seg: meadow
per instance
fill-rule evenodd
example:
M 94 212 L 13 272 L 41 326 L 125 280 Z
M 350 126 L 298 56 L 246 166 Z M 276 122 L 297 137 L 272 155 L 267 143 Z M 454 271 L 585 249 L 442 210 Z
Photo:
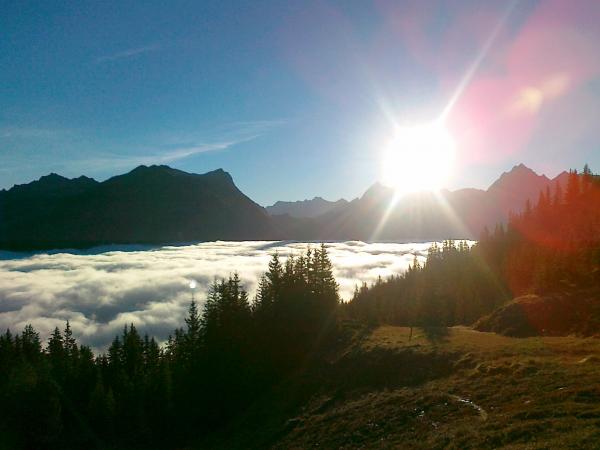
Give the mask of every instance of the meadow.
M 203 445 L 242 448 L 244 442 L 250 446 L 272 445 L 276 448 L 500 448 L 510 449 L 597 448 L 600 432 L 600 375 L 597 369 L 600 361 L 600 338 L 556 337 L 511 338 L 492 333 L 484 333 L 460 326 L 447 329 L 414 330 L 410 340 L 410 328 L 382 326 L 367 330 L 358 330 L 348 346 L 331 355 L 330 368 L 297 375 L 273 391 L 271 396 L 254 405 L 234 426 L 246 430 L 232 437 L 225 431 Z M 280 398 L 280 391 L 296 392 L 296 397 Z M 262 433 L 252 430 L 260 422 Z M 279 414 L 271 407 L 279 404 Z M 262 408 L 270 404 L 268 412 Z

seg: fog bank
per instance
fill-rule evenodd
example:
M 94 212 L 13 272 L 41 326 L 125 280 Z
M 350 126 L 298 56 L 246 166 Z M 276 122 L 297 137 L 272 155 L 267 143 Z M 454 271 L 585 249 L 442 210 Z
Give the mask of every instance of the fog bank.
M 104 349 L 125 324 L 133 322 L 140 330 L 163 340 L 177 327 L 181 326 L 191 298 L 190 281 L 196 280 L 195 298 L 201 305 L 210 283 L 216 278 L 224 278 L 236 271 L 253 299 L 258 278 L 265 270 L 272 254 L 277 251 L 282 257 L 301 254 L 311 244 L 292 242 L 232 242 L 219 241 L 185 246 L 102 248 L 81 252 L 60 252 L 31 255 L 0 252 L 0 330 L 20 331 L 30 322 L 40 333 L 44 341 L 54 327 L 64 328 L 65 320 L 69 320 L 78 340 L 97 349 Z M 350 241 L 327 244 L 334 267 L 342 298 L 348 301 L 356 284 L 374 282 L 378 276 L 386 277 L 404 271 L 416 256 L 423 260 L 430 243 L 393 244 Z

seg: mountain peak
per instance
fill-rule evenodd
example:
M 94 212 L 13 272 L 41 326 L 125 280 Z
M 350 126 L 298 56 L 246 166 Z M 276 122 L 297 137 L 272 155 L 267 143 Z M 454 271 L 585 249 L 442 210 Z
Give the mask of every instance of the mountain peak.
M 509 177 L 524 176 L 531 176 L 531 175 L 536 177 L 541 176 L 524 164 L 520 162 L 520 164 L 514 166 L 509 170 L 502 173 L 498 180 Z
M 68 181 L 68 179 L 67 178 L 57 174 L 58 173 L 51 172 L 50 174 L 40 177 L 38 181 L 41 182 L 48 183 L 52 183 Z
M 80 177 L 73 179 L 82 182 L 86 182 L 96 183 L 98 182 L 94 179 L 90 177 L 85 176 L 85 175 L 78 176 Z
M 347 200 L 341 199 L 334 201 L 330 201 L 326 200 L 320 196 L 316 196 L 311 199 L 300 200 L 296 201 L 278 201 L 274 204 L 265 208 L 270 215 L 287 215 L 298 218 L 314 218 L 330 211 L 333 209 L 341 206 L 347 204 Z
M 230 174 L 222 169 L 214 170 L 203 174 L 191 173 L 176 169 L 166 165 L 140 165 L 124 175 L 119 175 L 105 181 L 111 183 L 136 183 L 141 181 L 145 183 L 159 182 L 171 182 L 175 183 L 179 180 L 193 180 L 202 179 L 212 183 L 216 183 L 222 186 L 227 185 L 235 186 L 233 180 Z
M 174 171 L 176 170 L 169 167 L 170 166 L 162 165 L 152 165 L 148 166 L 144 165 L 140 165 L 135 168 L 129 172 L 130 174 L 139 173 L 154 173 L 169 172 Z
M 488 191 L 494 191 L 508 189 L 524 188 L 532 184 L 536 186 L 535 189 L 537 189 L 539 184 L 543 184 L 549 181 L 545 175 L 540 175 L 522 163 L 517 165 L 516 165 L 509 171 L 505 172 L 489 187 Z
M 513 166 L 513 168 L 507 173 L 529 173 L 537 175 L 538 174 L 524 164 L 520 162 L 520 164 Z
M 393 191 L 393 189 L 385 185 L 378 181 L 377 181 L 366 190 L 361 199 L 379 199 L 386 196 L 390 195 Z
M 230 174 L 228 172 L 221 168 L 219 168 L 208 172 L 206 172 L 206 175 L 212 174 L 215 175 L 225 175 L 230 176 Z
M 202 176 L 224 181 L 231 184 L 235 184 L 234 183 L 233 179 L 230 173 L 220 168 L 217 169 L 206 173 Z
M 97 181 L 91 178 L 82 176 L 77 178 L 70 179 L 53 172 L 49 174 L 42 176 L 38 179 L 27 184 L 15 185 L 6 192 L 13 192 L 18 194 L 35 195 L 71 195 L 81 192 L 98 183 Z

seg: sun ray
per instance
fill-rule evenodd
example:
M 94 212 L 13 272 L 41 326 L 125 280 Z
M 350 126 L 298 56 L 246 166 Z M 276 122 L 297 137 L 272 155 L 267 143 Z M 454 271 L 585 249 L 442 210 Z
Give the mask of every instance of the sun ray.
M 457 238 L 465 238 L 471 236 L 471 232 L 464 222 L 456 212 L 453 207 L 449 204 L 445 197 L 439 192 L 434 192 L 435 197 L 445 216 L 451 222 L 461 235 L 462 236 L 454 236 Z
M 370 237 L 369 242 L 375 242 L 378 238 L 390 215 L 397 204 L 400 197 L 398 193 L 399 192 L 395 192 L 391 200 L 374 230 Z
M 512 0 L 509 4 L 484 43 L 476 57 L 469 66 L 460 81 L 438 119 L 432 124 L 420 127 L 404 128 L 400 126 L 390 106 L 381 95 L 376 96 L 379 107 L 396 132 L 395 140 L 405 141 L 395 145 L 409 147 L 402 149 L 405 153 L 395 152 L 390 147 L 394 142 L 387 145 L 386 152 L 386 158 L 383 162 L 384 182 L 395 186 L 395 193 L 372 234 L 371 241 L 377 239 L 397 204 L 400 198 L 400 191 L 405 191 L 424 189 L 432 190 L 444 213 L 464 236 L 470 236 L 468 228 L 438 190 L 445 180 L 443 176 L 450 172 L 450 168 L 443 166 L 452 164 L 454 156 L 454 144 L 445 127 L 446 120 L 459 99 L 471 81 L 489 52 L 519 0 Z M 393 173 L 398 163 L 407 162 L 399 159 L 399 155 L 409 156 L 415 159 L 421 159 L 419 163 L 413 162 L 409 164 L 414 171 L 424 170 L 423 162 L 434 162 L 436 158 L 448 158 L 444 161 L 437 161 L 438 173 L 433 174 L 428 182 L 424 182 L 422 177 L 411 177 L 409 181 L 405 182 Z M 437 134 L 443 138 L 437 142 L 431 137 Z M 410 144 L 411 139 L 415 140 L 411 148 Z M 429 149 L 429 153 L 422 152 Z M 401 188 L 400 183 L 405 183 Z M 392 180 L 395 175 L 396 181 Z
M 444 122 L 462 94 L 470 83 L 473 77 L 479 68 L 481 64 L 489 52 L 497 37 L 507 21 L 519 0 L 513 0 L 508 6 L 487 39 L 476 57 L 466 71 L 443 111 L 440 117 L 440 121 Z

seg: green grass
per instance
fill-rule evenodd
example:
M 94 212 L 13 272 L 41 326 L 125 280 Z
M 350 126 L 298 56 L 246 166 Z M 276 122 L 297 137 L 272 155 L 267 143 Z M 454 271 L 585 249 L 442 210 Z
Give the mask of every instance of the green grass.
M 513 338 L 457 327 L 449 329 L 447 335 L 433 339 L 421 330 L 415 330 L 411 341 L 408 328 L 384 326 L 356 338 L 345 348 L 332 356 L 328 364 L 296 374 L 247 411 L 243 418 L 229 429 L 216 435 L 206 446 L 238 447 L 311 448 L 483 448 L 529 449 L 560 448 L 600 448 L 600 339 L 568 337 Z

